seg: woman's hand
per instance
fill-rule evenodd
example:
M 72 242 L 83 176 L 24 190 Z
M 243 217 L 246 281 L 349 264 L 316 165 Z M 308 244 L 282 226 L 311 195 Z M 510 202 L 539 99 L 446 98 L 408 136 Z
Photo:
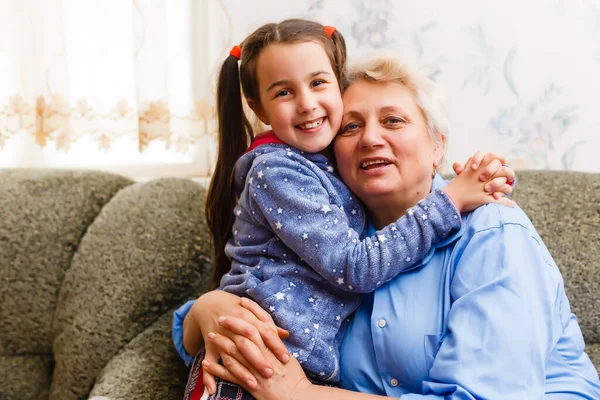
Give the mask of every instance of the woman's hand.
M 274 353 L 278 355 L 280 361 L 284 363 L 290 359 L 287 349 L 279 337 L 286 339 L 290 333 L 280 328 L 276 327 L 271 317 L 255 303 L 223 291 L 212 291 L 203 295 L 195 302 L 183 323 L 184 331 L 183 338 L 185 350 L 190 354 L 197 354 L 203 341 L 206 349 L 205 360 L 215 364 L 221 356 L 220 350 L 208 339 L 208 332 L 217 332 L 224 336 L 234 335 L 229 331 L 220 327 L 218 320 L 221 315 L 230 315 L 240 319 L 254 327 L 264 341 Z M 272 368 L 267 358 L 261 356 L 252 359 L 253 366 L 267 376 L 272 375 Z M 203 382 L 211 394 L 216 390 L 216 384 L 213 376 L 203 369 Z M 241 306 L 247 301 L 253 303 L 252 311 Z
M 229 332 L 225 335 L 211 332 L 207 335 L 209 342 L 215 346 L 221 355 L 223 365 L 204 359 L 202 368 L 210 373 L 223 379 L 240 385 L 250 392 L 259 400 L 306 398 L 313 385 L 307 378 L 298 361 L 294 358 L 286 364 L 280 362 L 272 353 L 255 326 L 239 318 L 229 316 L 219 318 L 219 324 Z M 266 378 L 254 366 L 255 360 L 265 357 L 273 367 L 270 378 Z M 246 306 L 250 308 L 254 306 L 248 299 Z
M 242 319 L 230 316 L 219 318 L 219 325 L 228 331 L 227 336 L 212 332 L 207 335 L 209 341 L 218 348 L 223 361 L 223 365 L 204 359 L 203 368 L 212 374 L 230 382 L 236 383 L 248 390 L 257 400 L 302 400 L 306 399 L 351 400 L 385 400 L 389 398 L 349 391 L 333 387 L 314 385 L 309 381 L 297 360 L 292 357 L 290 362 L 282 363 L 272 352 L 273 344 L 266 343 L 253 325 Z M 264 357 L 273 367 L 271 377 L 266 377 L 260 373 L 252 360 Z M 255 315 L 265 317 L 262 313 L 268 314 L 257 304 L 250 300 L 244 299 L 241 304 Z

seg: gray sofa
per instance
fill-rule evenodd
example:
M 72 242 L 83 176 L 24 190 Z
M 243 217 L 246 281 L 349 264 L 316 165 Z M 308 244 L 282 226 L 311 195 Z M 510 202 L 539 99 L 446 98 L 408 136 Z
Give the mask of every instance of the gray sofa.
M 97 172 L 35 170 L 0 170 L 0 399 L 84 399 L 94 395 L 105 396 L 111 399 L 182 399 L 187 371 L 170 343 L 171 312 L 187 299 L 196 297 L 207 289 L 211 255 L 203 214 L 204 191 L 198 184 L 182 179 L 161 179 L 138 184 L 119 176 Z M 520 171 L 515 198 L 530 216 L 563 272 L 572 307 L 578 316 L 587 342 L 587 350 L 596 366 L 600 366 L 600 174 Z

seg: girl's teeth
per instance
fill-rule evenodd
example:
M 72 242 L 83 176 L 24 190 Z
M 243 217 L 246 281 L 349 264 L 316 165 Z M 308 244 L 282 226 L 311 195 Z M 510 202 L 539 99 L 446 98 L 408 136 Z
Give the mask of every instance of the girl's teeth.
M 301 129 L 311 129 L 320 126 L 323 120 L 321 119 L 319 120 L 314 122 L 308 123 L 301 125 L 300 126 Z

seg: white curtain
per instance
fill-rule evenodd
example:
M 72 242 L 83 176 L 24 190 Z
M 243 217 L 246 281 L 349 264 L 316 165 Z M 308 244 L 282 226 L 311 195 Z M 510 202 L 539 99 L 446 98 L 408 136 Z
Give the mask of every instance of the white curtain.
M 227 51 L 226 46 L 220 48 L 219 43 L 228 36 L 227 14 L 218 1 L 174 0 L 101 0 L 0 0 L 0 167 L 37 167 L 41 166 L 114 168 L 131 167 L 167 166 L 189 175 L 209 175 L 214 156 L 215 115 L 213 81 L 214 67 Z

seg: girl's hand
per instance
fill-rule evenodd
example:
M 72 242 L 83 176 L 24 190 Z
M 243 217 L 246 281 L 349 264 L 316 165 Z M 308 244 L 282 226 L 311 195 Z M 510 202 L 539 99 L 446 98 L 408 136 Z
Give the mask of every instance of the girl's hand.
M 491 153 L 485 154 L 478 152 L 466 162 L 467 169 L 457 163 L 454 164 L 455 171 L 461 171 L 458 175 L 444 190 L 451 198 L 454 202 L 458 210 L 462 212 L 470 211 L 484 204 L 493 203 L 503 204 L 512 207 L 516 206 L 514 201 L 503 197 L 512 193 L 512 182 L 514 182 L 515 173 L 512 169 L 506 166 L 504 158 Z
M 226 380 L 240 385 L 250 392 L 259 400 L 292 399 L 296 396 L 302 398 L 304 393 L 312 388 L 312 384 L 308 380 L 298 361 L 294 357 L 286 364 L 280 362 L 273 354 L 255 327 L 242 319 L 229 316 L 219 318 L 220 326 L 228 330 L 227 336 L 211 332 L 208 336 L 208 340 L 217 347 L 223 362 L 223 366 L 205 359 L 202 367 L 212 374 Z M 271 378 L 265 378 L 263 373 L 256 369 L 252 360 L 264 357 L 273 367 Z
M 477 151 L 474 156 L 471 157 L 463 164 L 456 162 L 453 165 L 453 169 L 456 175 L 458 175 L 463 172 L 466 168 L 470 167 L 474 171 L 478 169 L 486 155 L 489 154 L 493 156 L 498 159 L 505 165 L 505 160 L 503 157 L 495 155 L 492 153 L 484 153 L 480 151 Z
M 231 315 L 244 321 L 254 327 L 266 343 L 273 343 L 272 347 L 274 352 L 279 355 L 281 361 L 286 362 L 290 357 L 285 346 L 278 337 L 288 338 L 289 332 L 277 327 L 268 314 L 261 309 L 262 313 L 257 310 L 253 312 L 241 306 L 242 300 L 248 300 L 223 291 L 212 291 L 203 295 L 196 301 L 184 323 L 184 343 L 187 337 L 193 337 L 199 329 L 204 341 L 206 353 L 205 360 L 215 364 L 222 355 L 219 350 L 208 338 L 208 332 L 217 332 L 223 335 L 231 335 L 230 331 L 220 327 L 218 320 L 221 315 Z M 252 359 L 256 369 L 270 376 L 272 368 L 265 356 Z M 216 389 L 216 384 L 213 376 L 203 369 L 203 382 L 212 395 Z M 260 308 L 255 302 L 256 307 Z
M 501 166 L 506 165 L 506 159 L 499 155 L 492 153 L 484 153 L 480 151 L 477 151 L 474 156 L 470 157 L 464 165 L 456 161 L 453 165 L 453 169 L 456 175 L 458 175 L 463 172 L 469 166 L 473 171 L 477 171 L 480 166 L 487 166 L 481 173 L 479 177 L 482 182 L 487 181 L 497 171 L 498 163 L 490 164 L 492 161 L 497 160 Z

